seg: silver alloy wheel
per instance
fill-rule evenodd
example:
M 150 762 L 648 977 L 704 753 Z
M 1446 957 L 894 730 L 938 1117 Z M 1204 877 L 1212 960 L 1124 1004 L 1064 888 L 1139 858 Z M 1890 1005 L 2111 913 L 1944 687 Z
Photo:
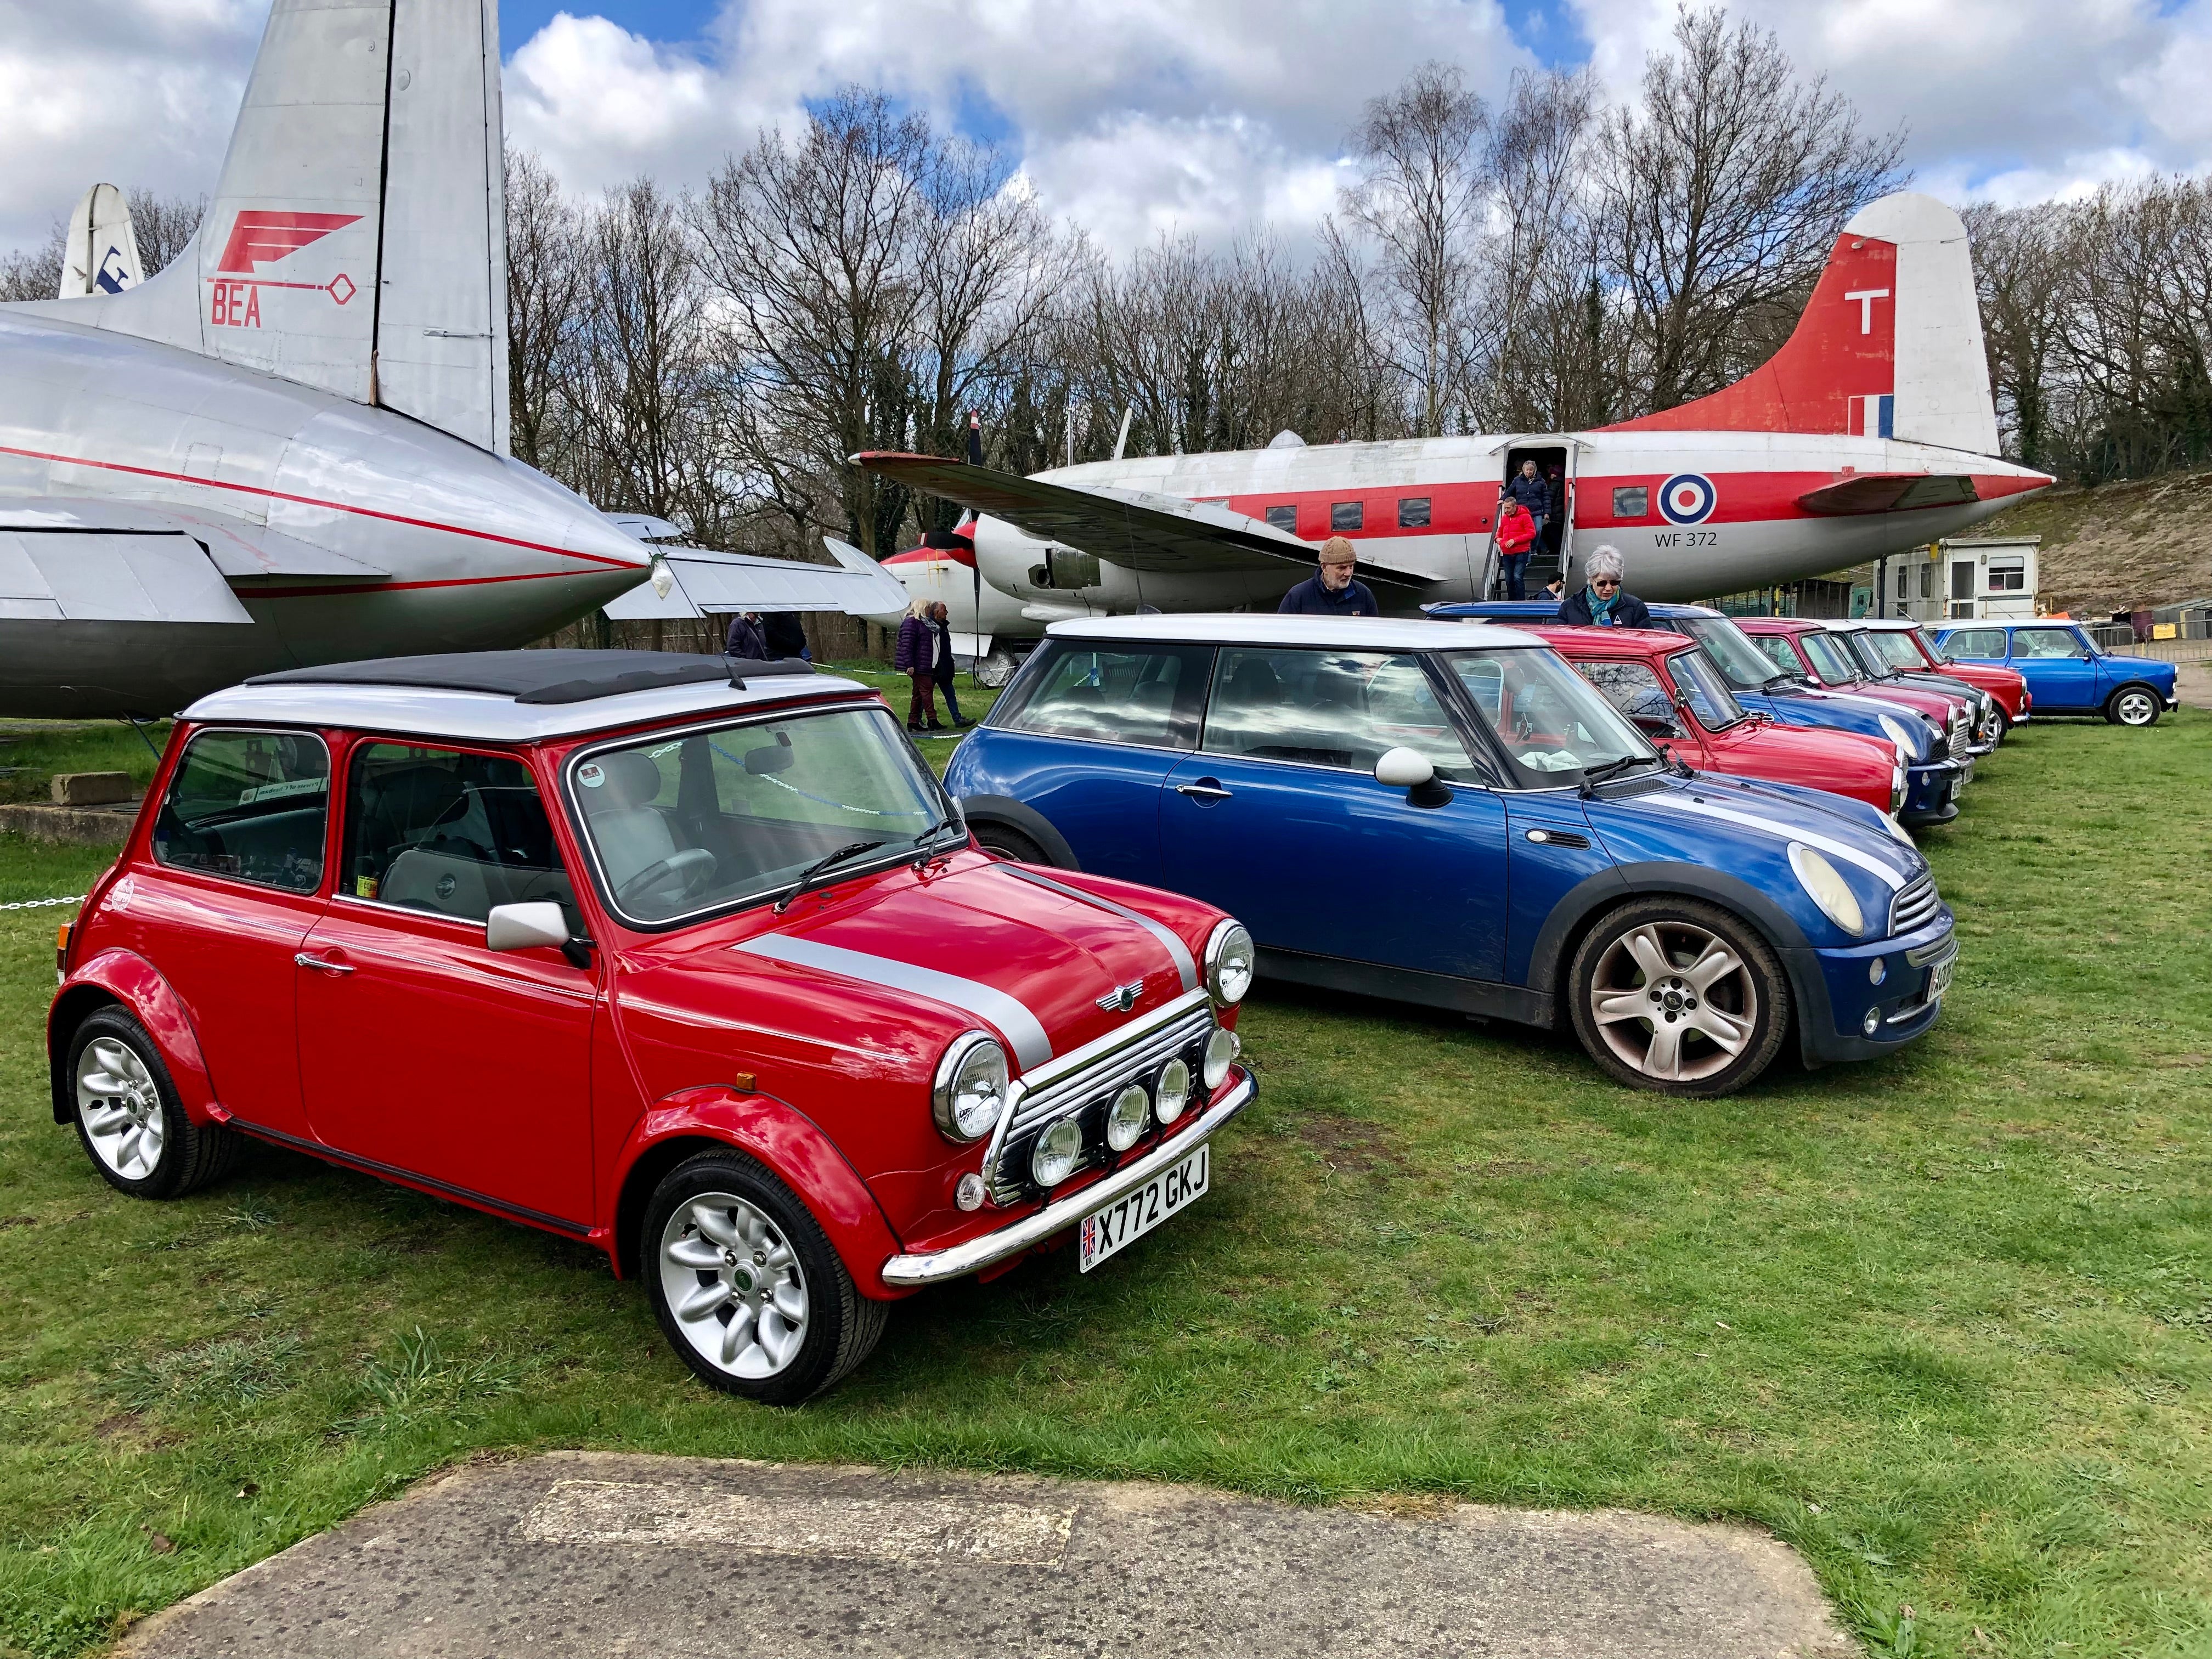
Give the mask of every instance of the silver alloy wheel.
M 778 1375 L 797 1358 L 805 1339 L 810 1305 L 805 1279 L 795 1253 L 770 1218 L 747 1200 L 727 1193 L 708 1192 L 687 1200 L 670 1216 L 661 1239 L 659 1267 L 664 1296 L 688 1342 L 708 1363 L 734 1376 L 757 1381 Z
M 1693 1081 L 1713 1076 L 1735 1061 L 1751 1041 L 1759 1015 L 1759 983 L 1751 968 L 1725 940 L 1705 927 L 1682 921 L 1640 924 L 1612 943 L 1596 965 L 1589 992 L 1591 1019 L 1612 1052 L 1627 1066 L 1659 1081 Z
M 114 1037 L 100 1036 L 89 1042 L 79 1056 L 76 1084 L 77 1112 L 94 1154 L 118 1176 L 131 1182 L 149 1179 L 161 1164 L 166 1131 L 166 1120 L 159 1086 L 141 1056 L 127 1044 Z
M 2142 726 L 2153 723 L 2159 711 L 2157 701 L 2150 692 L 2138 689 L 2132 689 L 2124 692 L 2116 700 L 2115 708 L 2120 725 L 2130 726 Z

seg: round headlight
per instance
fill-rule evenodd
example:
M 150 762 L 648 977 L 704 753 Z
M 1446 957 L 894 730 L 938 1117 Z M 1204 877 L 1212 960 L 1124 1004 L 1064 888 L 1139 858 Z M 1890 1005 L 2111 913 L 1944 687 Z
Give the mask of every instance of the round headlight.
M 1133 1083 L 1119 1093 L 1108 1109 L 1104 1135 L 1109 1147 L 1119 1153 L 1134 1145 L 1145 1130 L 1153 1104 L 1142 1086 Z
M 1202 1061 L 1202 1079 L 1209 1093 L 1224 1081 L 1238 1051 L 1238 1044 L 1235 1034 L 1228 1029 L 1217 1027 L 1208 1040 Z
M 1885 733 L 1908 762 L 1918 757 L 1920 750 L 1907 727 L 1901 722 L 1887 714 L 1879 714 L 1877 718 Z
M 1177 1058 L 1170 1060 L 1160 1073 L 1157 1085 L 1155 1108 L 1162 1126 L 1170 1125 L 1179 1118 L 1188 1103 L 1192 1079 L 1189 1067 L 1184 1060 Z
M 947 1050 L 937 1070 L 933 1092 L 933 1117 L 945 1136 L 957 1142 L 971 1142 L 993 1132 L 1002 1113 L 1009 1082 L 1006 1056 L 1000 1043 L 981 1032 L 971 1032 L 957 1040 Z
M 1206 975 L 1209 991 L 1217 1002 L 1231 1006 L 1241 1001 L 1250 988 L 1255 969 L 1256 954 L 1252 938 L 1243 926 L 1231 920 L 1218 924 L 1209 939 L 1206 954 Z
M 1831 862 L 1819 852 L 1801 843 L 1791 842 L 1788 850 L 1791 865 L 1806 892 L 1830 920 L 1848 933 L 1863 934 L 1866 930 L 1865 918 L 1854 893 Z
M 1056 1186 L 1073 1172 L 1083 1152 L 1081 1127 L 1073 1117 L 1064 1117 L 1050 1126 L 1038 1137 L 1030 1160 L 1031 1175 L 1038 1186 L 1048 1188 Z

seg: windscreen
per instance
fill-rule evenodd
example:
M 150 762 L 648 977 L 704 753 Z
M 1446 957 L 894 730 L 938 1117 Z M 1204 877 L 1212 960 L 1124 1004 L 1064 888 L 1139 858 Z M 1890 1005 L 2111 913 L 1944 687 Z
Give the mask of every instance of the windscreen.
M 1938 643 L 1933 632 L 1925 626 L 1917 630 L 1930 656 L 1939 662 L 1950 662 L 1954 659 L 1943 646 Z
M 1909 672 L 1925 669 L 1927 665 L 1909 634 L 1903 629 L 1869 630 L 1860 636 L 1878 661 L 1887 668 Z
M 1709 730 L 1718 730 L 1747 718 L 1746 711 L 1735 697 L 1717 668 L 1701 647 L 1675 653 L 1668 665 L 1678 689 L 1685 695 L 1699 721 Z
M 633 920 L 652 924 L 766 896 L 792 884 L 819 860 L 845 851 L 856 870 L 885 849 L 903 854 L 928 843 L 944 826 L 948 810 L 940 790 L 882 708 L 848 708 L 796 714 L 764 721 L 652 738 L 586 754 L 569 769 L 570 794 L 616 908 Z
M 1525 649 L 1446 653 L 1445 658 L 1513 763 L 1513 782 L 1528 788 L 1577 783 L 1591 774 L 1616 774 L 1631 770 L 1632 763 L 1657 762 L 1657 753 L 1604 696 L 1553 652 Z
M 1731 618 L 1716 616 L 1683 618 L 1682 626 L 1703 645 L 1708 655 L 1731 687 L 1738 690 L 1758 690 L 1780 672 Z
M 1798 644 L 1823 681 L 1831 684 L 1849 684 L 1859 678 L 1859 669 L 1836 640 L 1826 633 L 1808 631 L 1799 635 Z

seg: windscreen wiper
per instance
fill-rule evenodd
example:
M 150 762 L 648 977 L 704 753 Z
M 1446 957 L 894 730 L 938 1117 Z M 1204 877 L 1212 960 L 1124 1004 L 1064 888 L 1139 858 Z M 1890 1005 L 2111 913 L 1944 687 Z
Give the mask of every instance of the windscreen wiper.
M 774 914 L 782 915 L 798 897 L 818 887 L 831 884 L 821 878 L 833 867 L 862 853 L 877 849 L 884 843 L 875 841 L 862 841 L 847 845 L 826 855 L 807 867 L 796 879 L 790 890 L 774 907 Z
M 1595 785 L 1610 778 L 1627 767 L 1647 763 L 1649 757 L 1627 755 L 1601 763 L 1595 767 L 1584 769 L 1580 793 L 1586 798 L 1594 793 Z

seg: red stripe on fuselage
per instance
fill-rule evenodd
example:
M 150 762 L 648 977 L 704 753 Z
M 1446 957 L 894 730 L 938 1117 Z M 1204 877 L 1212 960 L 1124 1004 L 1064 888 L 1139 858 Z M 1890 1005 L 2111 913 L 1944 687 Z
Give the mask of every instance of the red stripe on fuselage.
M 482 540 L 617 568 L 643 568 L 641 565 L 610 556 L 554 547 L 490 532 L 466 528 L 375 509 L 289 493 L 259 486 L 204 478 L 162 470 L 2 446 L 0 453 L 185 483 L 340 512 L 380 520 Z
M 975 566 L 975 556 L 971 550 L 957 548 L 935 548 L 922 546 L 884 557 L 879 562 L 886 566 L 921 563 L 941 560 L 971 568 Z

